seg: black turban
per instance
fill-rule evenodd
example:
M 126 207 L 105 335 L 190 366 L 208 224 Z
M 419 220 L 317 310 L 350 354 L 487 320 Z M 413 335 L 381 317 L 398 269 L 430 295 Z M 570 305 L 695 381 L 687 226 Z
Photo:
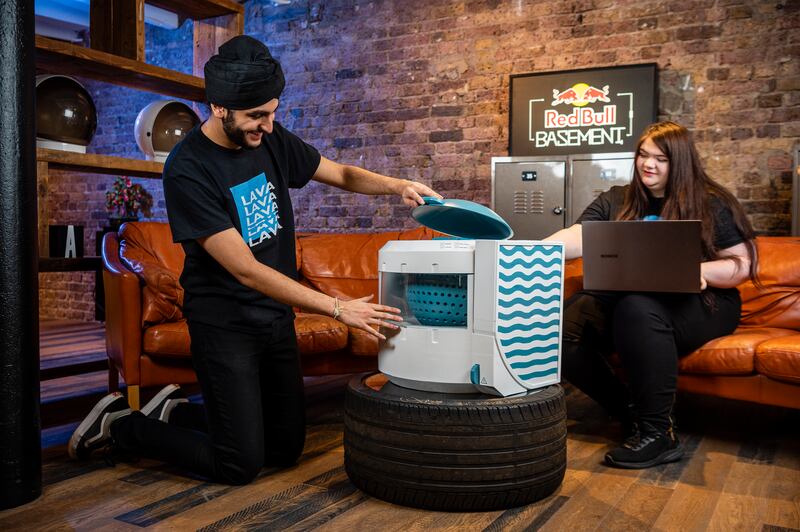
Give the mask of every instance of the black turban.
M 285 80 L 280 64 L 271 55 L 267 46 L 252 37 L 241 35 L 233 38 L 220 46 L 218 54 L 211 57 L 204 67 L 206 95 L 209 102 L 229 109 L 238 110 L 254 108 L 280 96 L 285 84 Z

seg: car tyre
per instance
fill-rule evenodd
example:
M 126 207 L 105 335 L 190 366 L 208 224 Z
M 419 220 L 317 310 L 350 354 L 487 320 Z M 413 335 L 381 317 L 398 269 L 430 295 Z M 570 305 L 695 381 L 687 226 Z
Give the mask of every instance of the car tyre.
M 563 389 L 558 384 L 512 397 L 497 397 L 480 394 L 443 394 L 406 389 L 393 384 L 380 374 L 358 376 L 349 382 L 345 400 L 344 457 L 345 469 L 352 482 L 361 490 L 377 498 L 400 505 L 431 510 L 464 512 L 496 510 L 526 505 L 548 496 L 560 486 L 566 470 L 566 413 Z

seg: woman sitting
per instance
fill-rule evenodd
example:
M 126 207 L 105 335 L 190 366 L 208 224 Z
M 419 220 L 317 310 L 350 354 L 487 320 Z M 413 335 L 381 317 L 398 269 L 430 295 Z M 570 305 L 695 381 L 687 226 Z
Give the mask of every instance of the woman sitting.
M 608 465 L 626 468 L 644 468 L 679 460 L 683 452 L 675 433 L 672 415 L 678 372 L 678 360 L 712 339 L 732 333 L 739 322 L 741 302 L 737 286 L 749 277 L 756 281 L 757 260 L 753 229 L 742 208 L 732 194 L 705 174 L 688 129 L 673 122 L 660 122 L 648 127 L 638 141 L 632 183 L 625 186 L 611 188 L 589 205 L 575 224 L 552 235 L 549 239 L 564 241 L 567 259 L 582 256 L 581 222 L 596 220 L 702 220 L 702 258 L 699 294 L 677 294 L 580 291 L 565 303 L 563 324 L 562 372 L 565 378 L 623 421 L 627 436 L 623 444 L 607 453 L 604 459 Z M 628 385 L 618 378 L 606 360 L 611 352 L 619 353 Z

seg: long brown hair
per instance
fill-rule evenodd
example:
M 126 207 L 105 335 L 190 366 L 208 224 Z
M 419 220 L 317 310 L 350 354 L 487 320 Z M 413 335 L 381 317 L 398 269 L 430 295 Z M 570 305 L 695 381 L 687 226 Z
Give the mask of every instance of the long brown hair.
M 729 191 L 709 177 L 704 170 L 690 133 L 685 127 L 673 122 L 665 121 L 648 126 L 639 139 L 636 148 L 636 159 L 644 141 L 650 139 L 670 161 L 661 218 L 669 220 L 702 220 L 702 244 L 704 255 L 712 260 L 718 258 L 718 250 L 714 244 L 715 228 L 711 198 L 716 198 L 731 211 L 736 227 L 744 238 L 750 262 L 749 273 L 751 279 L 757 284 L 757 254 L 754 241 L 755 232 L 739 202 Z M 638 167 L 634 163 L 634 174 L 622 208 L 617 216 L 617 220 L 637 220 L 645 216 L 649 198 L 649 192 L 642 182 Z

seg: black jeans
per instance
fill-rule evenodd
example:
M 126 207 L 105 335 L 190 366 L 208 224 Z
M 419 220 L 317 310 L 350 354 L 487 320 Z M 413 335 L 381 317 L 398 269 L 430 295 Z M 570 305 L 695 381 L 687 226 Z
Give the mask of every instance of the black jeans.
M 204 324 L 190 322 L 192 360 L 202 390 L 203 404 L 181 403 L 172 411 L 169 424 L 146 418 L 140 414 L 124 417 L 112 425 L 112 439 L 122 450 L 168 462 L 221 483 L 245 484 L 251 481 L 265 465 L 280 466 L 294 464 L 302 452 L 305 438 L 305 415 L 303 383 L 293 322 L 287 320 L 260 334 L 250 334 L 222 329 Z
M 627 405 L 631 404 L 638 419 L 662 430 L 668 427 L 676 389 L 679 357 L 687 355 L 711 339 L 729 334 L 736 328 L 740 316 L 741 302 L 737 289 L 712 289 L 713 299 L 710 304 L 697 294 L 650 294 L 638 293 L 578 292 L 566 302 L 563 320 L 562 376 L 616 416 L 625 417 Z M 607 357 L 615 351 L 619 354 L 627 380 L 627 386 L 618 378 L 607 361 Z

